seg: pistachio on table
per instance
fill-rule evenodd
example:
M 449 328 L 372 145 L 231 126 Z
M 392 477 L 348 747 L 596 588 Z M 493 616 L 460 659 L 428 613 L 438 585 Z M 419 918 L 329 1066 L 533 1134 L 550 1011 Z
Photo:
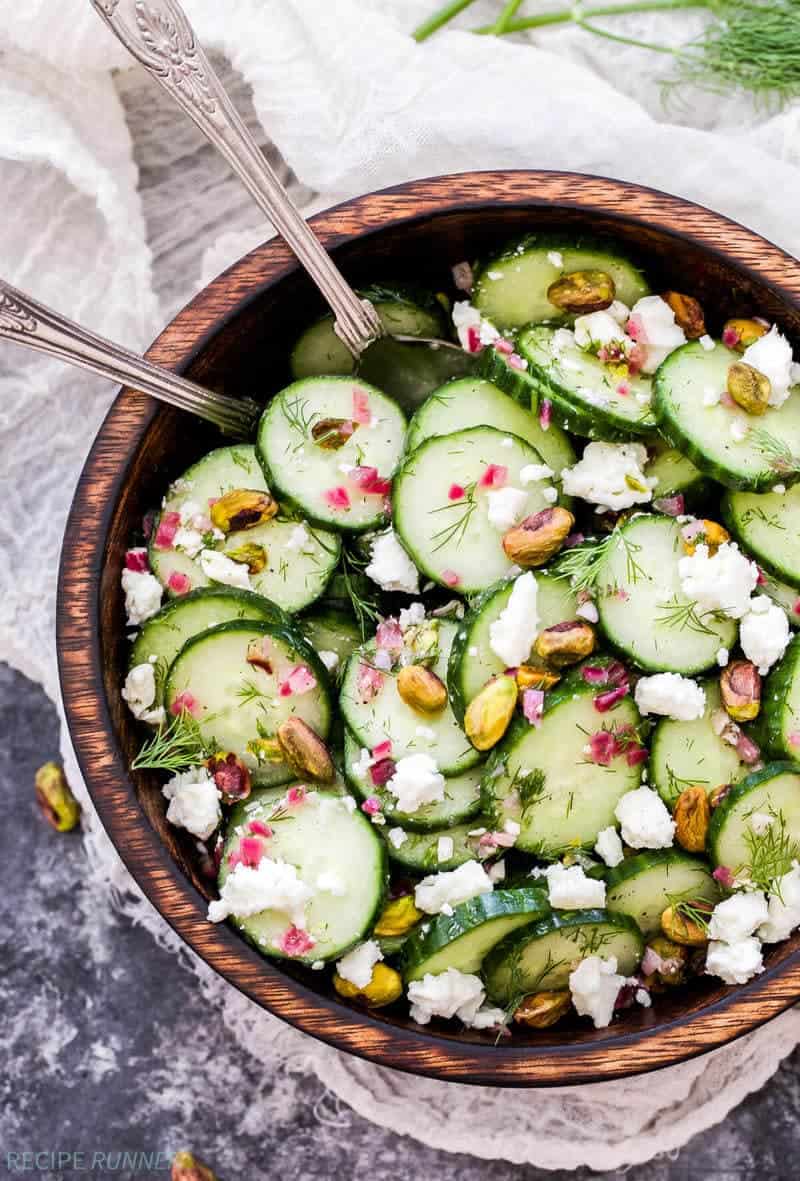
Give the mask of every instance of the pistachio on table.
M 597 270 L 574 271 L 563 275 L 549 286 L 547 292 L 547 300 L 560 310 L 572 314 L 586 314 L 608 308 L 615 299 L 616 290 L 613 278 L 605 272 Z
M 62 768 L 54 762 L 48 762 L 38 769 L 35 776 L 35 793 L 39 807 L 48 823 L 58 832 L 66 832 L 75 828 L 80 821 L 81 809 L 68 784 Z
M 574 518 L 571 512 L 559 506 L 555 506 L 543 510 L 526 518 L 504 534 L 502 544 L 507 557 L 517 565 L 527 568 L 540 566 L 544 564 L 561 549 L 574 524 Z
M 464 725 L 466 734 L 473 746 L 482 751 L 491 749 L 504 735 L 513 717 L 518 697 L 518 690 L 516 682 L 512 676 L 500 675 L 489 681 L 470 703 L 466 711 Z

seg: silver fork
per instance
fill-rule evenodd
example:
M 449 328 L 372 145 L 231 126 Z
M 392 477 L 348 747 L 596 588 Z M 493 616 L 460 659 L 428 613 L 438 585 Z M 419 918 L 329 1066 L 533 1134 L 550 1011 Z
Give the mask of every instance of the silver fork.
M 84 328 L 0 280 L 0 337 L 4 338 L 137 389 L 181 409 L 189 411 L 219 427 L 227 435 L 244 438 L 251 436 L 262 408 L 249 398 L 237 399 L 209 391 Z
M 182 108 L 224 158 L 292 250 L 334 312 L 336 333 L 357 359 L 368 345 L 385 333 L 373 304 L 357 296 L 297 209 L 236 110 L 198 41 L 193 29 L 177 0 L 91 0 L 94 7 L 116 36 Z

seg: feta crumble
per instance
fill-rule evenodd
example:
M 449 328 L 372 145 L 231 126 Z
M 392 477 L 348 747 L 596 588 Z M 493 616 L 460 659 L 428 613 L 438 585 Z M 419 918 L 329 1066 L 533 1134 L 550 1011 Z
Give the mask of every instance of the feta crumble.
M 454 851 L 454 842 L 452 837 L 446 836 L 440 836 L 437 842 L 437 862 L 447 862 L 452 858 Z
M 529 571 L 516 578 L 508 602 L 498 618 L 490 624 L 490 649 L 508 667 L 514 667 L 526 661 L 530 654 L 533 643 L 538 633 L 539 621 L 537 602 L 538 588 L 534 573 Z
M 365 988 L 371 982 L 374 965 L 384 959 L 383 954 L 378 943 L 374 940 L 368 940 L 358 945 L 338 961 L 336 965 L 336 970 L 340 978 L 349 982 L 359 989 Z
M 419 573 L 410 558 L 398 540 L 392 528 L 376 536 L 371 543 L 371 559 L 365 570 L 366 575 L 386 591 L 396 591 L 414 594 L 419 593 Z
M 615 816 L 620 823 L 622 839 L 633 848 L 668 848 L 672 846 L 675 829 L 675 825 L 666 806 L 658 794 L 648 787 L 643 786 L 623 795 L 616 805 Z
M 509 530 L 523 518 L 528 501 L 528 492 L 509 486 L 496 490 L 491 490 L 486 493 L 487 516 L 490 525 L 499 532 L 504 533 Z
M 626 338 L 624 331 L 619 322 L 606 311 L 602 310 L 577 317 L 574 324 L 574 336 L 576 345 L 582 349 L 587 349 L 605 346 L 614 342 L 624 343 Z
M 398 621 L 401 631 L 404 632 L 413 626 L 420 626 L 425 620 L 426 616 L 426 612 L 424 604 L 420 602 L 413 602 L 409 607 L 400 609 Z
M 674 312 L 670 305 L 658 295 L 642 297 L 631 309 L 631 318 L 639 322 L 640 328 L 637 339 L 643 350 L 644 356 L 642 367 L 644 373 L 653 373 L 672 351 L 686 343 L 685 333 L 676 322 Z
M 265 910 L 273 910 L 286 914 L 294 925 L 301 929 L 305 929 L 305 907 L 313 895 L 313 890 L 298 877 L 296 867 L 281 860 L 262 857 L 256 868 L 240 862 L 226 878 L 220 891 L 221 897 L 209 904 L 208 917 L 211 922 L 220 922 L 230 916 L 247 917 Z
M 733 895 L 715 906 L 709 921 L 708 932 L 710 940 L 730 944 L 735 944 L 752 935 L 768 918 L 768 908 L 765 896 L 760 892 L 741 892 Z
M 655 714 L 668 717 L 680 721 L 692 721 L 701 718 L 705 712 L 706 699 L 705 690 L 692 679 L 672 672 L 665 672 L 639 678 L 635 689 L 634 696 L 637 707 L 642 715 Z
M 335 652 L 331 650 L 319 650 L 318 653 L 320 659 L 328 672 L 335 672 L 339 664 L 339 655 Z
M 597 623 L 599 620 L 599 614 L 598 609 L 593 601 L 588 600 L 576 608 L 575 614 L 591 623 Z
M 734 442 L 740 443 L 745 440 L 749 432 L 749 427 L 745 421 L 740 418 L 736 418 L 730 424 L 729 429 L 730 435 Z
M 401 827 L 395 827 L 387 831 L 387 838 L 390 843 L 395 849 L 399 849 L 408 839 L 407 833 Z
M 623 443 L 619 444 L 592 442 L 586 446 L 580 461 L 571 468 L 565 468 L 562 473 L 562 484 L 564 492 L 608 509 L 619 510 L 650 501 L 657 478 L 647 478 L 643 472 L 648 460 L 647 449 L 639 443 Z
M 203 572 L 211 581 L 243 589 L 251 589 L 249 570 L 247 565 L 234 561 L 219 551 L 204 549 L 200 554 L 199 563 Z
M 164 718 L 164 707 L 153 708 L 156 697 L 156 688 L 155 671 L 152 663 L 146 662 L 136 666 L 129 671 L 121 695 L 136 718 L 149 724 L 159 724 Z
M 606 959 L 593 955 L 583 960 L 571 973 L 569 979 L 569 986 L 575 1008 L 579 1015 L 591 1017 L 596 1028 L 603 1028 L 608 1026 L 612 1020 L 616 1001 L 620 991 L 626 983 L 625 977 L 617 974 L 617 958 L 612 956 Z
M 572 910 L 605 906 L 606 896 L 606 886 L 604 880 L 588 878 L 581 866 L 576 864 L 566 867 L 557 863 L 547 867 L 544 872 L 548 885 L 548 894 L 550 903 L 554 908 Z
M 716 662 L 719 667 L 723 668 L 727 666 L 729 662 L 729 658 L 730 654 L 728 649 L 724 647 L 720 647 L 717 651 L 716 656 Z
M 173 776 L 162 788 L 162 793 L 169 802 L 166 817 L 171 824 L 184 828 L 202 840 L 208 839 L 219 824 L 221 817 L 220 801 L 221 795 L 213 779 L 204 767 L 195 767 Z
M 477 860 L 469 860 L 454 870 L 439 873 L 425 877 L 415 888 L 415 904 L 419 910 L 429 914 L 443 913 L 449 915 L 457 905 L 479 895 L 491 892 L 493 885 L 484 868 Z
M 599 832 L 593 849 L 608 867 L 614 867 L 622 862 L 624 858 L 624 852 L 622 842 L 615 827 L 609 826 Z
M 747 937 L 733 944 L 718 942 L 710 942 L 708 946 L 705 973 L 721 978 L 726 984 L 744 984 L 753 977 L 763 971 L 763 964 L 761 944 L 756 937 Z
M 528 464 L 521 469 L 519 475 L 520 482 L 525 485 L 554 477 L 554 471 L 547 464 Z
M 422 1025 L 428 1024 L 432 1017 L 459 1018 L 468 1026 L 472 1023 L 481 1007 L 485 998 L 484 986 L 477 975 L 461 973 L 457 968 L 449 968 L 444 972 L 437 974 L 426 973 L 422 980 L 409 983 L 407 992 L 412 1020 Z
M 721 545 L 712 557 L 707 545 L 703 543 L 697 545 L 695 553 L 678 559 L 678 570 L 682 590 L 688 599 L 695 603 L 700 614 L 719 611 L 737 620 L 750 611 L 750 597 L 757 584 L 759 573 L 757 565 L 744 556 L 734 542 L 726 542 Z
M 740 643 L 745 656 L 757 666 L 761 675 L 766 675 L 775 663 L 782 657 L 791 638 L 791 634 L 787 617 L 782 608 L 772 602 L 765 596 L 761 595 L 753 598 L 750 604 L 750 611 L 742 618 L 740 628 Z
M 462 349 L 468 352 L 474 351 L 471 345 L 471 337 L 473 332 L 477 333 L 481 346 L 492 345 L 501 336 L 490 322 L 483 318 L 478 310 L 467 301 L 456 301 L 453 306 L 452 313 L 452 319 Z
M 562 252 L 553 250 L 552 251 L 548 251 L 547 256 L 548 261 L 555 267 L 559 269 L 563 269 L 564 263 Z
M 743 353 L 742 361 L 756 369 L 769 379 L 771 387 L 769 404 L 773 406 L 781 406 L 788 398 L 792 381 L 792 366 L 793 362 L 791 345 L 774 324 L 769 332 L 748 346 Z
M 304 522 L 294 528 L 286 543 L 286 548 L 291 552 L 297 552 L 304 553 L 313 552 L 314 542 Z
M 387 789 L 397 800 L 398 809 L 404 813 L 412 813 L 427 804 L 440 802 L 444 799 L 445 781 L 434 758 L 425 753 L 417 753 L 400 759 L 396 763 L 394 773 L 386 784 Z
M 788 938 L 800 924 L 800 866 L 796 860 L 790 870 L 775 883 L 775 889 L 768 897 L 768 919 L 758 930 L 758 935 L 764 943 L 773 943 Z
M 122 588 L 125 594 L 125 604 L 128 626 L 137 627 L 157 613 L 161 606 L 162 588 L 157 578 L 149 572 L 141 572 L 124 569 L 121 576 Z
M 705 352 L 713 351 L 715 347 L 715 343 L 712 337 L 706 333 L 699 338 L 699 343 Z

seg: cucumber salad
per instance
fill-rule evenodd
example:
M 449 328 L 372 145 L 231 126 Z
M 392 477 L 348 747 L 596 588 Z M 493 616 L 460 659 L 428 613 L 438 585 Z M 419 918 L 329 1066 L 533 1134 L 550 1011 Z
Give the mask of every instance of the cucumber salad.
M 218 446 L 175 479 L 126 556 L 122 579 L 132 646 L 122 697 L 143 728 L 134 768 L 162 772 L 166 814 L 214 887 L 208 921 L 230 921 L 260 953 L 330 975 L 335 991 L 354 1005 L 407 1007 L 415 1023 L 454 1021 L 492 1037 L 588 1019 L 601 1028 L 627 1007 L 657 1005 L 659 994 L 708 975 L 735 986 L 762 973 L 768 948 L 800 927 L 800 632 L 800 396 L 800 369 L 782 332 L 749 309 L 725 323 L 689 293 L 651 289 L 646 273 L 610 243 L 535 235 L 482 262 L 453 267 L 453 299 L 386 282 L 368 290 L 389 333 L 457 339 L 460 349 L 380 342 L 358 370 L 325 317 L 297 340 L 288 362 L 294 379 L 267 404 L 254 442 Z

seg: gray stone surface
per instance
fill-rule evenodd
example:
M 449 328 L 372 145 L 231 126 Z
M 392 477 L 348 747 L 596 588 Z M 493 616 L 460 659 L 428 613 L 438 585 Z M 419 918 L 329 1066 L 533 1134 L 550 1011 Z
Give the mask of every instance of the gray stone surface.
M 0 665 L 0 786 L 5 822 L 0 830 L 0 1005 L 3 1053 L 0 1069 L 0 1177 L 13 1176 L 6 1153 L 30 1151 L 114 1152 L 171 1153 L 187 1145 L 213 1165 L 222 1181 L 329 1181 L 356 1178 L 372 1181 L 476 1181 L 489 1175 L 487 1162 L 437 1151 L 379 1128 L 344 1108 L 314 1079 L 276 1070 L 233 1047 L 222 1023 L 209 1014 L 188 966 L 159 947 L 147 932 L 107 913 L 107 897 L 89 897 L 83 885 L 85 855 L 79 835 L 57 835 L 43 822 L 33 801 L 32 782 L 36 766 L 58 752 L 56 711 L 37 687 Z M 798 1176 L 800 1089 L 800 1053 L 795 1053 L 763 1090 L 746 1101 L 725 1123 L 690 1142 L 678 1155 L 604 1177 L 645 1181 L 787 1181 Z M 600 1176 L 589 1171 L 548 1173 L 533 1168 L 500 1163 L 491 1167 L 492 1181 L 559 1181 Z M 148 1171 L 83 1172 L 47 1169 L 25 1175 L 53 1181 L 86 1175 L 124 1177 L 165 1175 Z M 242 1118 L 248 1095 L 257 1094 L 271 1118 L 255 1128 Z

